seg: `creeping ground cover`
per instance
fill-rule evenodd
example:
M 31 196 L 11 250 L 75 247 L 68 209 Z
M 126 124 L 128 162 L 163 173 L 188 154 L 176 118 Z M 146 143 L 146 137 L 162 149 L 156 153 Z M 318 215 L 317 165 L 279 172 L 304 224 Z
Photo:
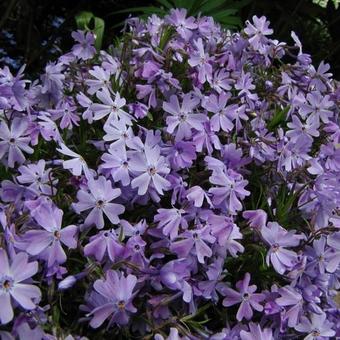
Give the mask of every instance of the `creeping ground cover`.
M 314 65 L 294 31 L 289 42 L 278 42 L 267 18 L 254 16 L 237 34 L 223 29 L 209 17 L 188 17 L 185 9 L 175 9 L 163 18 L 153 15 L 145 20 L 133 18 L 128 20 L 122 37 L 106 51 L 96 51 L 94 34 L 86 31 L 73 32 L 74 46 L 72 50 L 47 64 L 36 80 L 26 80 L 23 68 L 15 75 L 6 67 L 0 69 L 0 141 L 1 175 L 0 198 L 0 339 L 210 339 L 214 340 L 333 339 L 340 335 L 339 315 L 340 209 L 340 133 L 339 118 L 340 86 L 332 77 L 328 63 Z

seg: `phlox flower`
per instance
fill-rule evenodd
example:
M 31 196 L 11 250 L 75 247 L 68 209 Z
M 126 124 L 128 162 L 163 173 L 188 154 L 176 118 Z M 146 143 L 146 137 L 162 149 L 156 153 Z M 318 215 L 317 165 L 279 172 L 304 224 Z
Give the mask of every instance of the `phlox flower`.
M 21 307 L 27 310 L 31 310 L 36 308 L 36 303 L 40 303 L 41 295 L 40 289 L 34 285 L 25 283 L 25 281 L 29 279 L 38 272 L 38 261 L 28 262 L 28 255 L 23 252 L 17 254 L 10 260 L 5 250 L 0 247 L 0 306 L 1 304 L 0 313 L 0 324 L 5 324 L 9 322 L 13 319 L 13 308 L 11 302 L 11 298 L 15 300 Z
M 29 230 L 23 235 L 23 240 L 26 244 L 25 250 L 32 255 L 38 255 L 47 261 L 48 267 L 52 267 L 55 263 L 60 264 L 65 262 L 67 258 L 62 246 L 63 244 L 72 249 L 76 248 L 77 244 L 77 237 L 78 227 L 74 225 L 70 225 L 62 228 L 62 223 L 63 211 L 55 206 L 51 203 L 47 204 L 43 204 L 40 205 L 33 211 L 31 213 L 37 223 L 42 228 Z
M 169 167 L 164 157 L 160 155 L 160 149 L 158 146 L 152 147 L 154 148 L 145 147 L 144 152 L 136 154 L 135 157 L 131 158 L 130 165 L 131 170 L 137 173 L 137 177 L 132 180 L 131 183 L 132 188 L 138 188 L 138 195 L 145 195 L 151 185 L 155 188 L 158 193 L 162 195 L 164 190 L 168 190 L 170 186 L 170 182 L 163 177 L 163 176 L 167 175 L 170 171 Z
M 240 306 L 236 315 L 236 320 L 241 321 L 244 319 L 251 320 L 253 313 L 253 309 L 260 312 L 263 310 L 263 306 L 259 303 L 265 299 L 265 294 L 255 293 L 257 286 L 253 285 L 249 286 L 250 278 L 250 274 L 246 273 L 243 280 L 238 281 L 236 284 L 237 291 L 226 286 L 223 283 L 219 284 L 218 289 L 224 297 L 222 304 L 227 307 L 240 303 Z
M 121 190 L 117 188 L 113 189 L 110 181 L 105 179 L 105 177 L 101 176 L 97 179 L 90 179 L 88 182 L 88 191 L 81 189 L 77 194 L 78 202 L 72 205 L 75 211 L 79 214 L 84 211 L 87 211 L 91 209 L 85 220 L 85 224 L 89 226 L 93 224 L 99 229 L 104 228 L 104 214 L 108 218 L 111 223 L 116 224 L 119 222 L 119 215 L 123 213 L 125 209 L 123 205 L 111 202 L 121 195 Z
M 9 167 L 13 168 L 16 163 L 21 164 L 25 161 L 25 157 L 23 151 L 29 154 L 33 154 L 33 149 L 29 146 L 30 138 L 31 137 L 27 136 L 28 123 L 27 119 L 17 117 L 13 119 L 10 129 L 4 120 L 0 120 L 0 160 L 7 154 L 7 163 Z
M 169 102 L 163 102 L 163 110 L 171 114 L 171 116 L 166 117 L 167 128 L 167 132 L 172 134 L 177 129 L 175 136 L 176 141 L 190 138 L 192 135 L 192 128 L 198 131 L 202 131 L 204 129 L 203 124 L 207 119 L 206 115 L 198 113 L 193 112 L 194 108 L 198 105 L 199 99 L 191 96 L 190 94 L 186 94 L 183 98 L 182 106 L 180 106 L 177 96 L 172 95 Z
M 116 323 L 122 325 L 128 324 L 129 319 L 129 314 L 137 312 L 137 309 L 133 306 L 132 301 L 135 293 L 134 292 L 137 281 L 136 276 L 130 274 L 126 276 L 121 272 L 111 270 L 107 270 L 105 279 L 96 280 L 94 284 L 94 290 L 101 296 L 102 302 L 99 306 L 93 309 L 88 315 L 92 317 L 90 323 L 91 327 L 98 328 L 106 319 L 110 317 L 109 324 Z

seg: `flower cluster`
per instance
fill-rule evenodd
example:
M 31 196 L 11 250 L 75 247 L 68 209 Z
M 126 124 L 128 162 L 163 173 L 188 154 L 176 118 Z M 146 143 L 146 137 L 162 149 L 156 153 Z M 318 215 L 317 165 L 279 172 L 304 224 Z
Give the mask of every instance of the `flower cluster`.
M 241 32 L 233 33 L 222 28 L 209 17 L 188 17 L 185 9 L 175 9 L 162 19 L 154 15 L 145 20 L 129 18 L 121 40 L 107 51 L 95 51 L 93 34 L 79 31 L 72 34 L 76 43 L 72 50 L 46 66 L 38 80 L 24 80 L 23 69 L 15 76 L 6 67 L 0 70 L 0 152 L 2 180 L 0 190 L 0 337 L 7 339 L 73 339 L 89 335 L 101 338 L 196 339 L 330 339 L 340 336 L 339 313 L 340 213 L 340 88 L 324 62 L 315 68 L 309 55 L 303 52 L 301 43 L 293 31 L 291 45 L 271 38 L 273 31 L 265 17 L 254 17 Z

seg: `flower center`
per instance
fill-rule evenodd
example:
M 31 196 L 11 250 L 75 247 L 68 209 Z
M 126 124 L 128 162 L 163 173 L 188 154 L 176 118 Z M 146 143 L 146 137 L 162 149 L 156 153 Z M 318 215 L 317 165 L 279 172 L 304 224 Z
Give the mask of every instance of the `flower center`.
M 152 176 L 156 174 L 157 172 L 156 168 L 152 166 L 150 167 L 149 167 L 148 171 L 151 176 L 152 174 Z
M 104 206 L 105 202 L 103 200 L 99 199 L 98 201 L 97 199 L 96 206 L 96 207 L 100 209 L 101 208 Z
M 54 233 L 55 238 L 59 240 L 61 238 L 61 234 L 60 231 L 56 230 Z
M 6 292 L 8 292 L 13 286 L 13 281 L 14 283 L 13 279 L 7 276 L 4 276 L 0 281 L 0 288 Z
M 122 300 L 120 300 L 117 304 L 118 308 L 121 309 L 125 309 L 125 302 Z
M 250 295 L 249 293 L 248 293 L 244 293 L 243 296 L 243 300 L 247 301 L 248 299 L 249 301 Z
M 272 245 L 272 250 L 273 252 L 277 252 L 278 251 L 280 247 L 279 244 L 276 243 Z
M 317 337 L 321 335 L 320 331 L 317 329 L 316 329 L 312 331 L 312 335 L 315 337 Z
M 9 142 L 10 144 L 14 144 L 15 143 L 15 139 L 13 137 L 11 138 L 10 138 Z
M 182 113 L 179 115 L 180 122 L 181 121 L 182 122 L 186 121 L 186 115 Z

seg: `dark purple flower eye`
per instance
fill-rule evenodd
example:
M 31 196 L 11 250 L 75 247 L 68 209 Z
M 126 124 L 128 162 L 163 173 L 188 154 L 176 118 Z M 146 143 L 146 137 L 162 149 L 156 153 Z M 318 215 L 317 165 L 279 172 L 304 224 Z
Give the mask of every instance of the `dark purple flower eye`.
M 61 238 L 61 234 L 60 231 L 56 231 L 55 230 L 54 235 L 56 239 L 60 239 Z

